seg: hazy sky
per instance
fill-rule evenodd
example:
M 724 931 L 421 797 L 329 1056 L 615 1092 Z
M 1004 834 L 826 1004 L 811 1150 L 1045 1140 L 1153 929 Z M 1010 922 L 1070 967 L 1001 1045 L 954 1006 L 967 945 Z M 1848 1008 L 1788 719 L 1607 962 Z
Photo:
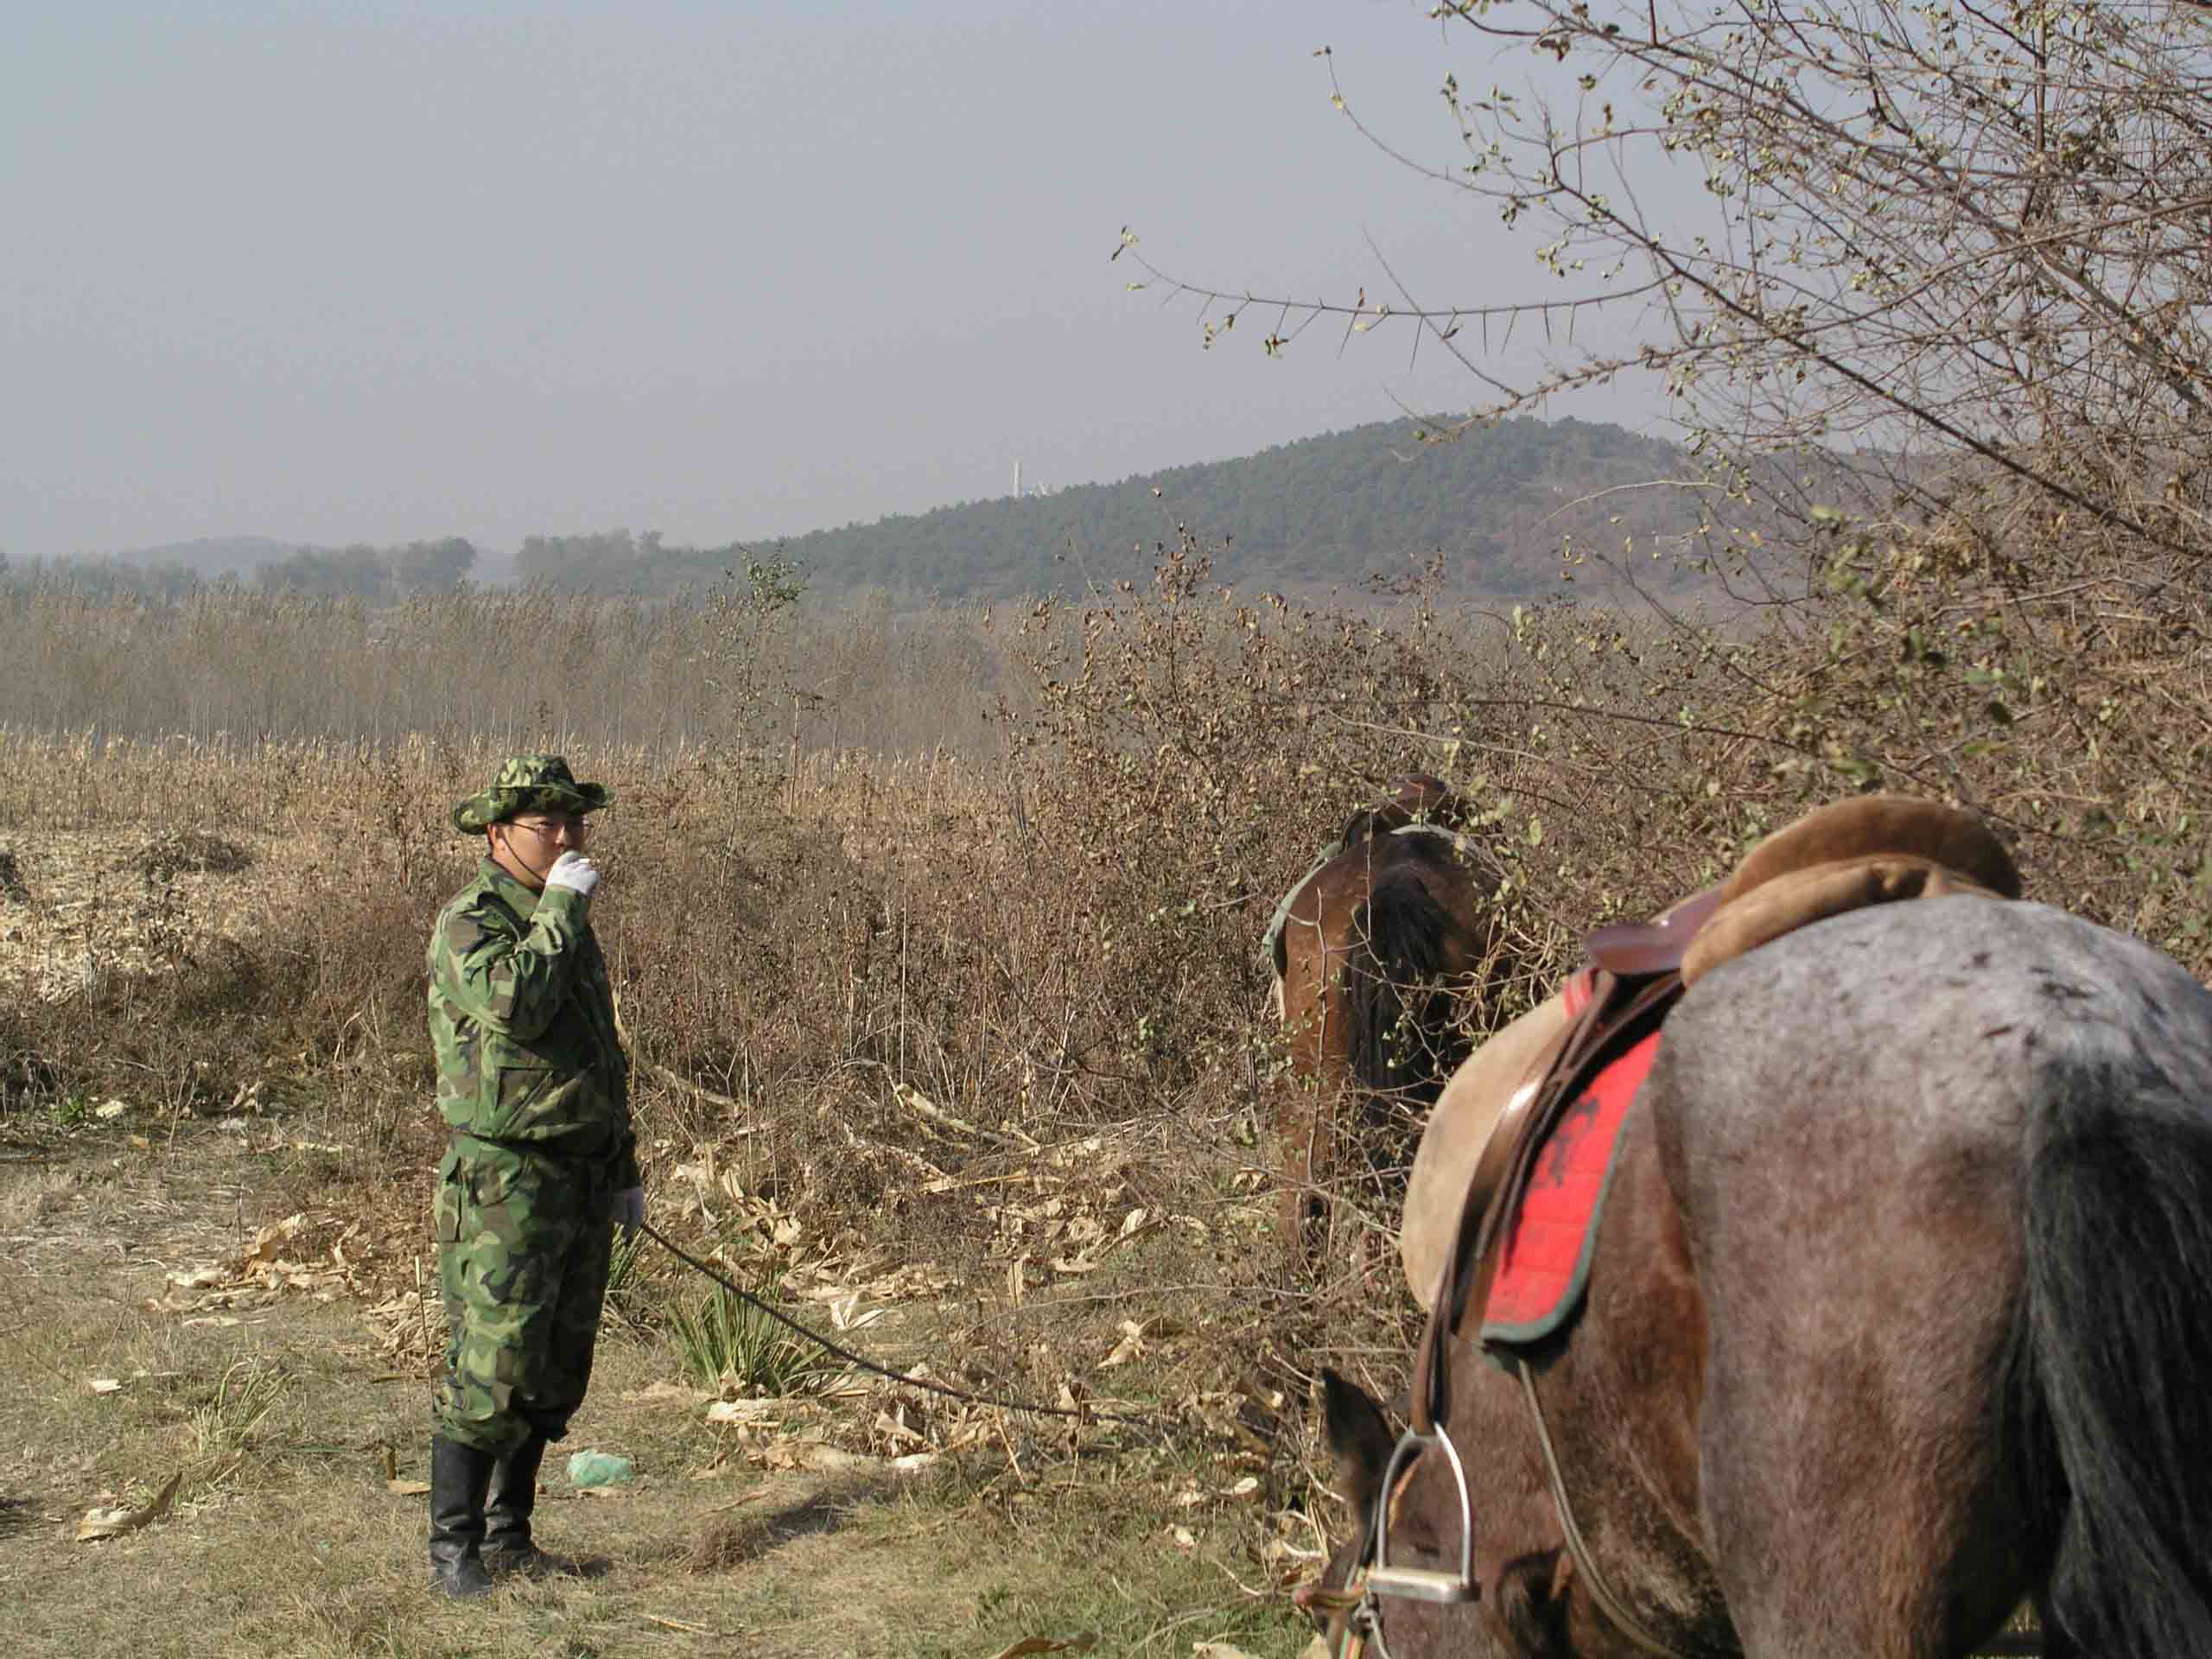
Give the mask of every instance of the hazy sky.
M 1447 68 L 1470 84 L 1526 79 L 1532 59 L 1494 62 L 1463 30 L 1443 35 L 1414 0 L 882 0 L 870 7 L 676 0 L 276 3 L 105 0 L 15 14 L 0 73 L 0 547 L 19 557 L 95 552 L 226 533 L 340 543 L 460 534 L 501 549 L 532 532 L 654 527 L 678 541 L 749 540 L 1005 493 L 1017 457 L 1030 481 L 1077 483 L 1240 453 L 1419 406 L 1467 406 L 1482 394 L 1432 351 L 1408 373 L 1407 334 L 1357 340 L 1341 356 L 1325 324 L 1272 362 L 1249 327 L 1204 353 L 1188 302 L 1163 309 L 1107 260 L 1125 221 L 1165 269 L 1221 285 L 1319 295 L 1382 287 L 1365 232 L 1432 302 L 1539 291 L 1529 237 L 1376 154 L 1329 105 L 1325 42 L 1356 106 L 1408 147 L 1448 164 L 1453 137 L 1434 93 Z M 1655 405 L 1619 393 L 1562 412 L 1649 423 Z

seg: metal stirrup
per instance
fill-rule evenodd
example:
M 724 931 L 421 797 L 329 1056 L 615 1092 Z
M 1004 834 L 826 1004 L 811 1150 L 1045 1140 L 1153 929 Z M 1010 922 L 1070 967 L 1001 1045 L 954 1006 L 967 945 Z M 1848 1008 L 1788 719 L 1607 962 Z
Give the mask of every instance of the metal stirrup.
M 1395 1447 L 1376 1499 L 1374 1562 L 1366 1577 L 1367 1593 L 1440 1604 L 1463 1604 L 1478 1600 L 1481 1591 L 1471 1573 L 1472 1511 L 1470 1491 L 1460 1457 L 1446 1433 L 1424 1433 L 1408 1428 Z M 1387 1565 L 1389 1503 L 1401 1467 L 1429 1443 L 1442 1450 L 1458 1490 L 1462 1531 L 1458 1572 Z

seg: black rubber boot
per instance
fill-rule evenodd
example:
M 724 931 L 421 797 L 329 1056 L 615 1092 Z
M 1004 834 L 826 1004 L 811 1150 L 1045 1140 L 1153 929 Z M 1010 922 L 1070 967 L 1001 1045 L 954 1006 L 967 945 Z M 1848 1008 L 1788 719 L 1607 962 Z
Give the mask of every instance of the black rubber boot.
M 486 1529 L 480 1552 L 484 1566 L 494 1576 L 517 1573 L 531 1577 L 560 1570 L 562 1564 L 538 1548 L 533 1540 L 531 1524 L 540 1466 L 549 1440 L 535 1431 L 515 1452 L 493 1465 L 485 1510 Z
M 493 1585 L 480 1554 L 486 1530 L 485 1507 L 495 1460 L 491 1455 L 442 1437 L 434 1437 L 431 1446 L 429 1550 L 432 1587 L 455 1599 L 474 1599 L 490 1594 Z

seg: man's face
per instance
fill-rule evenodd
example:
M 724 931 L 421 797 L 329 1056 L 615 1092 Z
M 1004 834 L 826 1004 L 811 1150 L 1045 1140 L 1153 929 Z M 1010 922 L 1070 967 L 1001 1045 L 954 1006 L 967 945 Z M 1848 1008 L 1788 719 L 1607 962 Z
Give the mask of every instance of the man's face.
M 492 860 L 511 876 L 534 890 L 542 891 L 547 873 L 563 851 L 581 850 L 587 835 L 586 821 L 581 815 L 532 811 L 508 822 L 490 826 L 487 831 Z

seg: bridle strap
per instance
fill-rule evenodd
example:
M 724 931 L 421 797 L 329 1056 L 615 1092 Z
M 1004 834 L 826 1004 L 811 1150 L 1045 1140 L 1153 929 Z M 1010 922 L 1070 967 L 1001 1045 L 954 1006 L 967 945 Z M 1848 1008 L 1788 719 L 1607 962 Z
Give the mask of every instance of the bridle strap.
M 1397 1506 L 1414 1472 L 1410 1464 L 1396 1482 L 1381 1493 L 1367 1514 L 1343 1591 L 1320 1591 L 1309 1597 L 1310 1604 L 1347 1616 L 1333 1659 L 1361 1659 L 1370 1635 L 1382 1659 L 1390 1659 L 1382 1639 L 1376 1598 L 1368 1584 L 1369 1573 L 1379 1552 L 1382 1536 L 1395 1518 Z

